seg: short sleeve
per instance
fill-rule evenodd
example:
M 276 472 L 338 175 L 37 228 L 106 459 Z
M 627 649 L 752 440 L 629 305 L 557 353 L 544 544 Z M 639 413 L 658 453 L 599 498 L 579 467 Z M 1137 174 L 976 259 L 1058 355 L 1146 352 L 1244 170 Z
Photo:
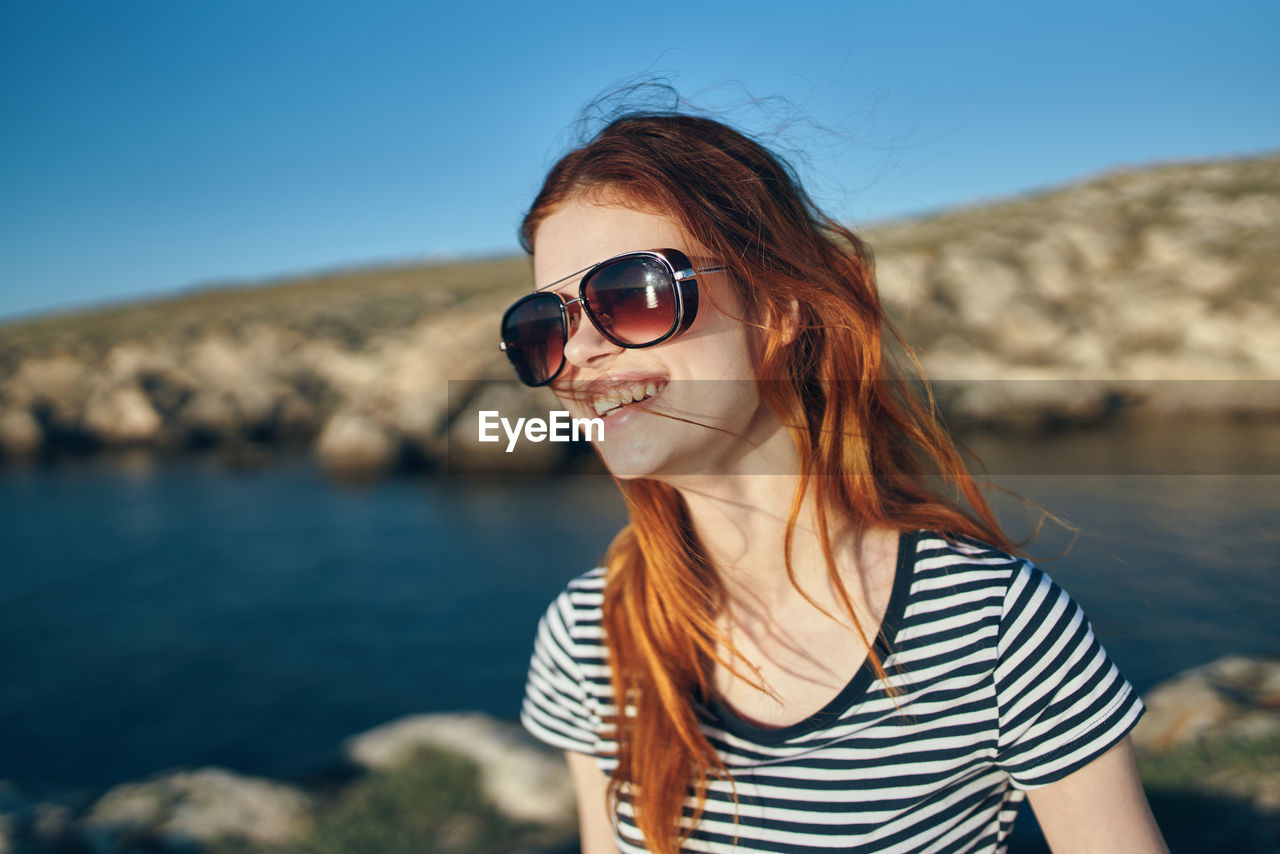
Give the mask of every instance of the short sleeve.
M 538 739 L 554 747 L 594 755 L 600 752 L 598 704 L 591 679 L 598 678 L 601 647 L 582 638 L 583 633 L 598 636 L 598 608 L 594 610 L 596 626 L 582 624 L 582 607 L 601 597 L 589 589 L 603 584 L 602 571 L 594 571 L 577 580 L 553 602 L 539 622 L 527 678 L 521 716 L 522 725 Z
M 999 634 L 995 686 L 999 718 L 998 764 L 1008 772 L 1016 789 L 1034 789 L 1059 780 L 1105 753 L 1130 731 L 1146 709 L 1137 694 L 1096 639 L 1089 622 L 1079 605 L 1041 570 L 1025 560 L 1016 565 L 1003 605 Z

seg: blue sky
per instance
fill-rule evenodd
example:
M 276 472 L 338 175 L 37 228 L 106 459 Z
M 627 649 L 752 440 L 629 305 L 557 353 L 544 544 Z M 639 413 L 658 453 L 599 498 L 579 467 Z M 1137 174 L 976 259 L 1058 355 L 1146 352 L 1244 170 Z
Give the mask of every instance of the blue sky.
M 635 74 L 667 78 L 695 104 L 716 109 L 795 156 L 820 201 L 841 219 L 862 223 L 1032 190 L 1122 165 L 1280 149 L 1280 2 L 987 2 L 481 3 L 132 0 L 123 3 L 0 0 L 0 319 L 133 298 L 218 282 L 246 281 L 348 265 L 516 253 L 515 226 L 585 103 Z M 739 108 L 749 97 L 788 99 Z

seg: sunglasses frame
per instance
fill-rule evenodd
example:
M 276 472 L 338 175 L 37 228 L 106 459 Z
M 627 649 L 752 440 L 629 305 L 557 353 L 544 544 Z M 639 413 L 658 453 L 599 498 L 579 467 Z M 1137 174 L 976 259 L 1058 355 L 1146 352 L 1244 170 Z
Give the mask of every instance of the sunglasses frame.
M 541 387 L 554 382 L 563 371 L 568 360 L 563 353 L 572 332 L 568 308 L 576 303 L 592 325 L 606 340 L 623 349 L 643 349 L 663 343 L 686 331 L 692 324 L 696 316 L 698 305 L 697 275 L 722 272 L 728 268 L 721 266 L 695 268 L 684 253 L 675 249 L 668 248 L 621 253 L 550 283 L 519 299 L 504 312 L 500 328 L 505 329 L 510 315 L 524 304 L 537 299 L 554 298 L 559 302 L 562 341 L 560 364 L 546 380 L 536 383 L 521 382 L 531 387 Z M 603 268 L 630 258 L 657 260 L 662 264 L 674 284 L 675 298 L 675 316 L 672 326 L 663 334 L 654 340 L 638 344 L 621 341 L 603 327 L 585 296 L 587 282 Z M 579 276 L 578 297 L 567 301 L 560 293 L 547 293 L 548 289 Z M 517 367 L 508 350 L 508 342 L 504 339 L 499 344 L 499 349 L 508 355 L 508 359 Z

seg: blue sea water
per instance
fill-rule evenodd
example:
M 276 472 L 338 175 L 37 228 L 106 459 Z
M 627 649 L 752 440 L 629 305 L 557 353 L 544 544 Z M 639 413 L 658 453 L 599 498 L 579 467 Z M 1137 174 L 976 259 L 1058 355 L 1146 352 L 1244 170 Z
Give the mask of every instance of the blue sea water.
M 536 619 L 568 579 L 595 564 L 624 518 L 621 502 L 607 477 L 392 480 L 356 487 L 334 485 L 303 459 L 247 471 L 226 470 L 208 458 L 156 464 L 143 459 L 127 464 L 105 461 L 0 471 L 0 772 L 30 792 L 99 787 L 177 766 L 221 765 L 244 772 L 287 777 L 317 771 L 333 760 L 344 737 L 405 714 L 470 709 L 516 718 Z M 1084 606 L 1104 644 L 1139 691 L 1173 673 L 1230 652 L 1280 654 L 1274 617 L 1280 610 L 1280 475 L 1002 475 L 997 481 L 1076 524 L 1082 532 L 1066 557 L 1041 563 Z M 1030 527 L 1027 505 L 1002 497 L 996 502 L 1003 520 L 1016 531 Z M 1031 546 L 1037 554 L 1054 553 L 1069 539 L 1059 530 Z

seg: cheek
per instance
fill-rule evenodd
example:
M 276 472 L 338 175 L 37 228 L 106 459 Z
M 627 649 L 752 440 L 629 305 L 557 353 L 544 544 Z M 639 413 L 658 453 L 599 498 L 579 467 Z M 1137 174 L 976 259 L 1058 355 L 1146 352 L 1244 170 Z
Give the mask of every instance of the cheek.
M 722 294 L 716 293 L 713 301 L 704 299 L 695 323 L 690 331 L 699 350 L 698 361 L 708 369 L 703 375 L 711 372 L 725 379 L 752 379 L 756 377 L 757 348 L 753 344 L 754 328 L 740 318 L 741 312 L 736 299 L 728 299 Z
M 704 367 L 702 375 L 717 379 L 732 381 L 736 384 L 748 383 L 755 380 L 757 376 L 755 362 L 747 339 L 742 328 L 738 326 L 704 338 L 706 345 L 699 359 Z

